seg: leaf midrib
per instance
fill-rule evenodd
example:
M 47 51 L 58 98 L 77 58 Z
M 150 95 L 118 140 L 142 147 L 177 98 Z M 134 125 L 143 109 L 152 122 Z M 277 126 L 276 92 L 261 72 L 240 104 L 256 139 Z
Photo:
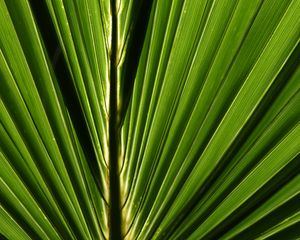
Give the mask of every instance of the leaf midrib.
M 118 102 L 117 92 L 118 80 L 118 29 L 118 23 L 117 25 L 118 17 L 116 0 L 110 0 L 111 14 L 111 40 L 110 63 L 110 82 L 109 117 L 109 184 L 109 228 L 109 239 L 120 240 L 122 239 L 121 224 L 120 197 L 119 167 L 118 165 L 120 154 L 120 133 L 118 119 L 119 119 Z

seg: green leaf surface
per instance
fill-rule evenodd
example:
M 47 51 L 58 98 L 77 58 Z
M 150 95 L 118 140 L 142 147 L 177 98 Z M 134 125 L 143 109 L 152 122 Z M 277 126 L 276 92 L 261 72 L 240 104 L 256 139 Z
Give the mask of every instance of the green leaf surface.
M 298 239 L 300 235 L 299 226 L 300 170 L 300 0 L 200 0 L 147 1 L 127 0 L 0 0 L 0 239 L 109 239 L 114 240 L 151 239 L 196 239 Z

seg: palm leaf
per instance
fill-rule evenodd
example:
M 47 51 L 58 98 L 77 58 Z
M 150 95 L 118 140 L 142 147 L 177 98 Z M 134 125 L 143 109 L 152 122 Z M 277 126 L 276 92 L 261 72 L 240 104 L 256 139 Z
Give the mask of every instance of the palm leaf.
M 24 0 L 0 0 L 0 189 L 0 238 L 9 239 L 234 239 L 299 239 L 300 209 L 300 154 L 300 0 L 277 1 L 273 0 L 196 0 L 152 1 L 46 0 L 42 1 Z

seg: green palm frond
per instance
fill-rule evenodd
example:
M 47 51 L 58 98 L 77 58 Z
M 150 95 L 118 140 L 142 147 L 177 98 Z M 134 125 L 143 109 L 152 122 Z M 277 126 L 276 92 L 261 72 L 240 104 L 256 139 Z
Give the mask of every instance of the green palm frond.
M 300 0 L 163 0 L 142 1 L 132 0 L 0 0 L 0 239 L 112 239 L 178 240 L 221 239 L 280 239 L 291 240 L 300 238 L 300 13 Z

